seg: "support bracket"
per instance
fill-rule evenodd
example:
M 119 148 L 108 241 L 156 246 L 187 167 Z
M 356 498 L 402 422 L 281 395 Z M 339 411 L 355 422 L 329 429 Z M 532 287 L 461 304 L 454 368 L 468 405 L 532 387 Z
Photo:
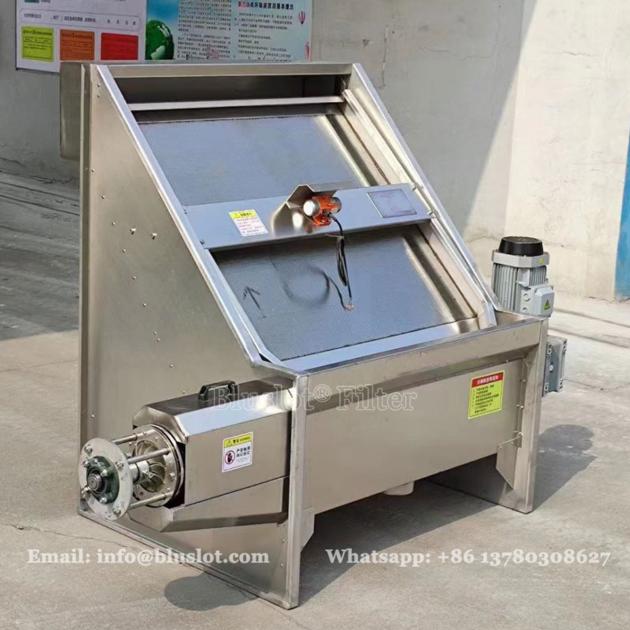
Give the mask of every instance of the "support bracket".
M 499 444 L 497 448 L 496 468 L 499 473 L 512 489 L 514 488 L 516 471 L 516 465 L 518 450 L 521 447 L 523 434 L 519 431 L 516 431 L 513 438 Z

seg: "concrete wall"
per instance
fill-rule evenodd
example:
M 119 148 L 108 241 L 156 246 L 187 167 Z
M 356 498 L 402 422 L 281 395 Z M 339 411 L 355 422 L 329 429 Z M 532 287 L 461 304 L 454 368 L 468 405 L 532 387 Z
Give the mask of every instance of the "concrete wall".
M 615 268 L 625 174 L 630 116 L 630 10 L 627 0 L 572 0 L 566 3 L 555 0 L 527 0 L 525 12 L 530 24 L 523 46 L 518 85 L 506 231 L 540 234 L 552 256 L 553 279 L 558 287 L 576 294 L 613 299 Z
M 0 169 L 11 173 L 34 175 L 39 177 L 65 180 L 77 176 L 77 167 L 74 163 L 63 161 L 59 156 L 59 110 L 58 75 L 16 70 L 15 0 L 3 0 L 0 12 Z
M 509 232 L 542 237 L 552 256 L 552 280 L 560 290 L 613 300 L 616 260 L 630 119 L 630 13 L 626 0 L 513 0 L 436 0 L 379 2 L 316 0 L 314 53 L 318 58 L 360 60 L 378 86 L 383 98 L 437 192 L 469 244 L 483 271 L 489 273 L 491 252 L 500 236 Z
M 446 208 L 478 256 L 482 268 L 489 270 L 489 253 L 503 233 L 508 197 L 517 69 L 523 29 L 522 0 L 506 2 L 499 0 L 399 0 L 388 2 L 364 2 L 360 0 L 315 0 L 313 56 L 318 59 L 360 61 L 378 88 L 385 103 Z

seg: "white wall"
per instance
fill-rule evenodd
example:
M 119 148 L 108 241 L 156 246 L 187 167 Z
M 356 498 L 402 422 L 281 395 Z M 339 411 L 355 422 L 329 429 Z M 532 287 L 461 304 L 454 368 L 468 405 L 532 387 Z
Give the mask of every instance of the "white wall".
M 491 249 L 503 233 L 508 194 L 515 82 L 523 23 L 521 0 L 506 2 L 498 0 L 399 0 L 384 2 L 364 2 L 360 0 L 315 0 L 314 37 L 314 58 L 328 60 L 358 61 L 363 64 L 408 143 L 451 216 L 472 246 L 480 241 L 480 263 L 486 264 Z
M 627 0 L 537 0 L 526 0 L 526 13 L 532 15 L 528 33 L 524 40 L 518 86 L 506 231 L 540 234 L 551 254 L 551 268 L 555 284 L 562 289 L 582 295 L 613 299 L 615 267 L 630 121 L 630 6 Z

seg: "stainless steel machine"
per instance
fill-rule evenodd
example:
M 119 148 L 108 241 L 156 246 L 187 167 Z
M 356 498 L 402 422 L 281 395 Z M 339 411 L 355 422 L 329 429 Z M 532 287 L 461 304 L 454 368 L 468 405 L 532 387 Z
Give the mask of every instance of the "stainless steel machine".
M 63 152 L 69 157 L 80 152 L 82 189 L 81 436 L 80 513 L 155 545 L 182 550 L 267 553 L 268 563 L 209 564 L 201 568 L 285 607 L 299 604 L 300 554 L 316 527 L 317 514 L 377 493 L 405 494 L 417 479 L 429 477 L 523 512 L 532 510 L 537 441 L 546 354 L 547 319 L 502 310 L 482 279 L 460 237 L 360 66 L 315 63 L 276 65 L 73 65 L 62 68 Z M 74 98 L 81 101 L 81 138 L 68 122 L 78 112 Z

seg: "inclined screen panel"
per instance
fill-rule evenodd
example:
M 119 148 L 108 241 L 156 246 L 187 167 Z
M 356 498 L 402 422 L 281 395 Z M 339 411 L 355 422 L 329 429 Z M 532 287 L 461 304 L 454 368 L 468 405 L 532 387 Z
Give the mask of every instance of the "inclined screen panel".
M 423 271 L 405 239 L 404 231 L 387 231 L 347 235 L 346 249 L 349 272 L 354 298 L 354 309 L 349 311 L 343 308 L 340 295 L 346 299 L 347 293 L 338 278 L 334 238 L 324 237 L 301 242 L 259 246 L 247 249 L 229 250 L 213 253 L 223 274 L 267 347 L 281 360 L 303 356 L 449 323 L 455 320 Z
M 172 187 L 183 205 L 191 205 L 290 195 L 300 184 L 308 184 L 313 187 L 350 188 L 360 187 L 365 184 L 355 166 L 345 152 L 332 128 L 324 115 L 277 117 L 218 119 L 213 120 L 148 123 L 141 124 L 141 128 Z

